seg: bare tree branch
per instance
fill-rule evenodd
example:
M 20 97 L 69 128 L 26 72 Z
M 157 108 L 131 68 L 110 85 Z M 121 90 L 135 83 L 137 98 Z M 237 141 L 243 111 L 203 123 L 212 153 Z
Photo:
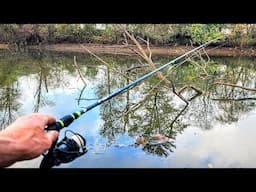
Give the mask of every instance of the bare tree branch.
M 255 88 L 251 88 L 238 85 L 230 83 L 218 82 L 214 82 L 213 85 L 221 85 L 235 87 L 243 89 L 250 91 L 256 91 L 256 89 Z
M 83 92 L 85 89 L 87 85 L 85 83 L 85 85 L 81 91 L 78 99 L 78 107 L 80 104 L 81 97 L 83 93 Z
M 251 97 L 247 97 L 245 98 L 212 98 L 212 100 L 221 101 L 237 101 L 252 100 L 256 100 L 256 98 Z
M 109 67 L 110 67 L 110 64 L 105 61 L 101 58 L 92 52 L 84 46 L 81 44 L 80 43 L 81 48 L 82 48 L 87 51 L 87 52 L 95 57 L 100 61 Z M 123 73 L 119 71 L 114 69 L 115 68 L 111 69 L 113 68 L 110 69 L 118 73 L 119 74 L 120 74 L 125 77 L 129 79 L 129 80 L 133 80 L 132 79 Z
M 149 53 L 149 57 L 151 61 L 153 59 L 151 58 L 152 56 L 152 52 L 149 46 L 149 39 L 147 39 L 147 48 Z
M 140 54 L 139 54 L 150 66 L 151 70 L 157 69 L 156 68 L 151 58 L 151 50 L 149 56 L 147 56 L 147 55 L 140 44 L 139 43 L 135 38 L 134 36 L 129 33 L 129 32 L 125 30 L 125 34 L 133 41 L 139 50 Z M 159 79 L 164 81 L 164 82 L 170 86 L 171 86 L 171 82 L 164 77 L 161 72 L 157 72 L 157 75 Z M 148 48 L 149 49 L 150 49 L 149 46 L 149 42 L 147 42 Z M 136 53 L 138 52 L 137 50 Z
M 147 39 L 147 41 L 140 37 L 137 37 L 141 40 L 145 43 L 146 43 L 148 52 L 149 52 L 149 55 L 146 54 L 146 53 L 140 44 L 134 37 L 134 36 L 129 33 L 129 32 L 125 30 L 125 34 L 134 42 L 138 49 L 139 50 L 134 50 L 134 52 L 141 56 L 150 66 L 151 70 L 157 69 L 156 68 L 154 62 L 153 62 L 151 57 L 152 55 L 152 53 L 149 46 L 149 39 Z M 195 86 L 187 85 L 185 86 L 177 92 L 175 86 L 174 82 L 171 80 L 167 80 L 165 76 L 163 76 L 161 72 L 157 72 L 157 75 L 160 80 L 161 80 L 157 86 L 160 85 L 161 82 L 164 82 L 169 88 L 171 87 L 174 94 L 178 96 L 178 97 L 188 105 L 189 104 L 188 102 L 181 94 L 185 89 L 190 88 L 191 88 L 197 92 L 197 95 L 201 95 L 202 93 L 202 91 L 194 87 Z M 192 58 L 196 55 L 199 55 L 200 58 L 202 59 L 201 55 L 199 54 L 199 50 L 198 52 L 196 52 L 191 56 L 185 59 L 185 60 L 176 65 L 179 66 L 183 63 L 188 60 L 192 61 L 191 58 Z M 198 64 L 201 69 L 208 75 L 207 71 L 203 67 Z M 167 72 L 169 73 L 170 69 L 173 69 L 173 67 L 170 67 Z M 138 107 L 138 105 L 136 105 L 136 110 Z M 139 106 L 141 103 L 140 101 L 140 103 Z
M 80 77 L 83 82 L 86 87 L 87 85 L 82 75 L 79 67 L 76 61 L 76 56 L 74 56 L 74 64 Z
M 142 68 L 149 67 L 149 65 L 141 64 L 143 65 L 139 65 L 133 66 L 125 70 L 127 71 L 124 72 L 129 72 L 133 70 L 138 68 Z
M 202 94 L 202 91 L 195 87 L 191 85 L 186 85 L 184 86 L 176 93 L 180 95 L 185 89 L 190 88 L 194 90 L 199 94 Z

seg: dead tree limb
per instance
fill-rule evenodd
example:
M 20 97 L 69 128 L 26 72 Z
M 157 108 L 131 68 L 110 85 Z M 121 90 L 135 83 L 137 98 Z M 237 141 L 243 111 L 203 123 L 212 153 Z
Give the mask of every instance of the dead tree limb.
M 149 65 L 135 65 L 137 66 L 133 66 L 125 70 L 125 72 L 129 72 L 135 69 L 142 68 L 149 67 Z
M 189 103 L 187 103 L 179 112 L 172 121 L 170 125 L 170 128 L 171 126 L 170 133 L 172 131 L 173 127 L 174 124 L 183 113 L 186 109 L 187 108 Z M 187 100 L 190 101 L 191 101 L 200 95 L 201 94 L 196 93 L 198 94 L 196 94 L 192 97 Z
M 149 54 L 148 56 L 145 51 L 135 37 L 126 30 L 124 30 L 125 35 L 127 36 L 133 41 L 136 46 L 138 50 L 131 48 L 131 50 L 138 54 L 140 56 L 150 65 L 150 69 L 153 70 L 157 69 L 156 68 L 154 63 L 152 60 L 152 53 L 149 46 L 149 39 L 147 39 L 147 41 L 140 37 L 136 37 L 138 38 L 147 45 L 147 50 Z M 174 94 L 178 96 L 178 97 L 188 105 L 188 101 L 181 95 L 181 92 L 185 90 L 187 88 L 191 88 L 196 91 L 198 95 L 202 94 L 202 91 L 198 89 L 193 86 L 189 85 L 185 86 L 182 90 L 180 90 L 177 92 L 173 81 L 171 80 L 167 80 L 165 76 L 163 76 L 161 72 L 157 72 L 157 76 L 161 81 L 159 82 L 163 82 L 170 88 L 172 88 Z M 198 64 L 200 68 L 202 68 L 207 75 L 208 75 L 207 71 L 201 66 Z M 181 64 L 190 59 L 191 62 L 191 58 L 190 57 L 185 60 L 186 61 L 181 62 Z M 201 55 L 197 52 L 195 53 L 200 55 L 198 56 L 202 59 Z M 180 64 L 176 65 L 179 66 Z M 168 71 L 169 73 L 169 70 Z
M 78 102 L 78 107 L 80 104 L 81 97 L 83 93 L 83 92 L 85 89 L 87 85 L 85 83 L 85 85 L 81 91 L 78 99 L 77 98 Z
M 134 42 L 138 49 L 138 50 L 133 49 L 133 51 L 134 51 L 142 57 L 150 66 L 151 70 L 157 69 L 156 68 L 153 61 L 152 60 L 151 55 L 152 55 L 151 51 L 149 51 L 149 56 L 147 55 L 140 44 L 135 38 L 134 36 L 129 33 L 129 32 L 125 30 L 125 34 Z M 157 72 L 157 77 L 161 80 L 162 80 L 167 84 L 170 86 L 171 86 L 171 82 L 164 77 L 161 72 Z M 147 49 L 150 50 L 149 45 L 149 43 L 147 40 Z M 145 43 L 145 40 L 144 41 Z
M 214 82 L 213 85 L 221 85 L 235 87 L 243 89 L 250 91 L 256 91 L 256 89 L 255 88 L 251 88 L 238 85 L 230 83 L 220 82 Z
M 85 86 L 87 86 L 87 85 L 81 73 L 80 68 L 77 63 L 76 60 L 76 56 L 74 56 L 74 65 L 76 68 L 79 75 Z
M 186 104 L 187 106 L 189 104 L 187 100 L 180 94 L 176 92 L 176 88 L 173 81 L 171 79 L 170 81 L 172 85 L 172 90 L 174 94 L 178 96 L 181 100 L 183 100 Z
M 80 47 L 86 51 L 90 54 L 92 55 L 107 66 L 110 67 L 110 64 L 105 61 L 101 58 L 92 52 L 84 46 L 81 44 L 80 43 Z M 128 79 L 134 81 L 132 79 L 123 73 L 113 68 L 114 69 L 110 69 L 118 73 L 119 74 L 120 74 Z
M 178 89 L 177 94 L 179 94 L 180 95 L 185 89 L 190 88 L 197 92 L 198 94 L 202 94 L 202 91 L 195 87 L 191 85 L 187 85 L 183 86 L 179 91 Z
M 256 100 L 256 98 L 252 97 L 247 97 L 245 98 L 212 98 L 212 100 L 219 101 L 239 101 L 252 100 Z

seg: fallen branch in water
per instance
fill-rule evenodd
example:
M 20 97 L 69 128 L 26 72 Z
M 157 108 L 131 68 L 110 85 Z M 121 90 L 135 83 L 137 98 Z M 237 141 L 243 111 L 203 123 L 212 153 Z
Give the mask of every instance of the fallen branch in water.
M 125 70 L 127 71 L 124 72 L 129 72 L 135 69 L 147 67 L 149 67 L 149 65 L 135 65 L 137 66 L 133 66 Z
M 256 98 L 252 97 L 248 97 L 246 98 L 212 98 L 212 100 L 219 101 L 237 101 L 252 100 L 256 100 Z
M 178 93 L 180 95 L 185 89 L 190 88 L 197 92 L 198 94 L 202 94 L 202 91 L 195 87 L 191 85 L 187 85 L 183 86 L 182 88 L 179 88 L 181 89 L 177 91 L 177 95 Z
M 85 85 L 81 91 L 78 99 L 77 98 L 78 102 L 78 107 L 80 104 L 81 97 L 83 93 L 83 92 L 85 89 L 87 85 L 85 83 Z
M 77 63 L 76 60 L 76 56 L 74 56 L 74 64 L 80 77 L 86 87 L 87 85 L 81 73 L 80 68 Z
M 149 41 L 147 38 L 147 41 L 141 38 L 142 37 L 137 37 L 141 40 L 145 43 L 146 43 L 148 52 L 149 52 L 149 55 L 146 54 L 146 53 L 140 44 L 133 35 L 131 35 L 128 31 L 124 30 L 125 34 L 133 41 L 136 46 L 137 46 L 138 50 L 132 49 L 133 51 L 139 55 L 148 63 L 151 70 L 155 70 L 157 68 L 152 60 L 152 53 L 149 46 Z M 160 82 L 164 82 L 169 88 L 172 88 L 174 94 L 176 95 L 183 101 L 187 104 L 188 104 L 188 101 L 181 95 L 176 92 L 175 86 L 172 80 L 167 80 L 165 76 L 163 76 L 161 72 L 156 72 L 157 76 L 160 80 Z M 181 62 L 182 63 L 185 61 Z M 169 70 L 168 71 L 169 73 Z
M 255 88 L 251 88 L 238 85 L 230 83 L 220 82 L 214 82 L 213 85 L 221 85 L 235 87 L 243 89 L 250 91 L 256 91 L 256 89 Z

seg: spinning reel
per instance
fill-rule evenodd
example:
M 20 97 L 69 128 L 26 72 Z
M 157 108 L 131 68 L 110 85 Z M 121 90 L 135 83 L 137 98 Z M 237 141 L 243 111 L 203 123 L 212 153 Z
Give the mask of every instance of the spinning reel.
M 44 154 L 44 157 L 40 165 L 40 168 L 51 168 L 51 167 L 60 165 L 62 163 L 66 163 L 70 162 L 79 157 L 87 152 L 86 145 L 86 141 L 84 137 L 79 134 L 69 130 L 67 130 L 66 129 L 64 138 L 59 142 L 55 141 L 55 142 L 49 150 L 47 154 Z M 67 134 L 68 132 L 72 134 L 72 136 L 68 138 Z

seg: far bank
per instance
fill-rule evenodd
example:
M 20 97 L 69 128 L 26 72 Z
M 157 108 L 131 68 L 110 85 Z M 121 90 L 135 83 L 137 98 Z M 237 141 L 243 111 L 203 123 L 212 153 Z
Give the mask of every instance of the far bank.
M 129 55 L 133 55 L 136 53 L 132 50 L 136 48 L 136 46 L 130 45 L 115 45 L 95 44 L 81 44 L 85 47 L 92 52 L 96 54 L 114 54 Z M 213 56 L 256 56 L 256 49 L 252 47 L 250 48 L 245 48 L 241 49 L 236 47 L 235 48 L 231 47 L 210 47 L 210 46 L 205 49 L 208 55 Z M 38 49 L 52 51 L 68 52 L 72 52 L 89 53 L 79 44 L 51 44 L 53 45 L 31 46 L 28 48 L 34 49 Z M 151 46 L 150 49 L 153 55 L 168 55 L 177 56 L 181 55 L 190 50 L 194 48 L 190 46 L 169 46 L 171 47 L 166 46 L 162 47 L 158 46 Z M 148 52 L 146 47 L 143 48 Z
M 112 54 L 129 55 L 133 55 L 136 53 L 132 50 L 137 48 L 136 46 L 130 45 L 119 45 L 97 44 L 82 44 L 86 49 L 85 49 L 79 44 L 42 44 L 44 45 L 32 46 L 26 47 L 30 49 L 41 50 L 53 51 L 66 52 L 71 52 L 88 53 L 87 49 L 94 53 L 97 54 Z M 214 47 L 208 46 L 205 50 L 209 56 L 256 56 L 256 49 L 253 47 L 246 48 L 230 47 Z M 190 46 L 150 46 L 150 49 L 153 55 L 166 55 L 177 56 L 181 55 L 190 50 L 194 48 Z M 4 44 L 0 44 L 0 49 L 5 49 L 16 50 L 15 46 L 11 45 Z M 148 52 L 147 47 L 144 47 L 145 51 Z

